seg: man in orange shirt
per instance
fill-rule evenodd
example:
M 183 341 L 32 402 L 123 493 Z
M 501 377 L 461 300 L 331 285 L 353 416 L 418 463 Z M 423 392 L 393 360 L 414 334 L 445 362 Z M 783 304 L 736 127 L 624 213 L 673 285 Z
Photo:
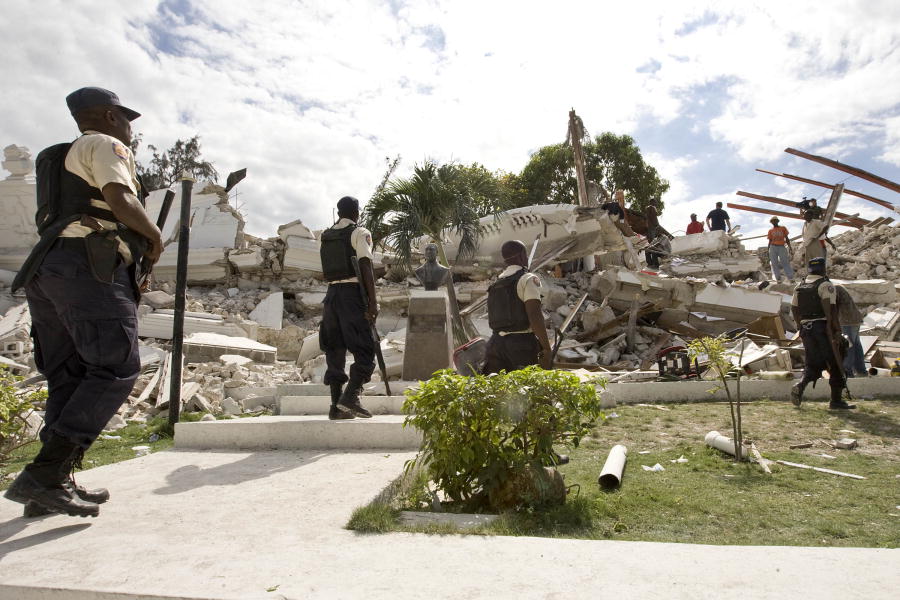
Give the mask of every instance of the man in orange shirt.
M 779 219 L 773 216 L 770 220 L 772 227 L 768 232 L 768 251 L 773 274 L 775 280 L 781 282 L 782 272 L 788 280 L 793 280 L 794 274 L 790 262 L 790 257 L 792 250 L 787 228 L 779 225 Z
M 686 234 L 693 234 L 702 233 L 704 229 L 704 223 L 697 220 L 697 214 L 690 214 L 691 221 L 688 225 L 686 230 Z

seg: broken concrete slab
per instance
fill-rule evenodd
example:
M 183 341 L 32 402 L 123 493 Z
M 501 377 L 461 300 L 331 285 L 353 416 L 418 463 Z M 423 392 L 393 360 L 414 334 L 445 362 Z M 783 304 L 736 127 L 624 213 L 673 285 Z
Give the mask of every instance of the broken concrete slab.
M 221 316 L 207 313 L 186 312 L 184 318 L 184 335 L 202 332 L 220 334 L 226 336 L 249 337 L 247 329 L 235 323 L 225 322 Z M 174 322 L 174 311 L 170 309 L 162 309 L 138 317 L 138 333 L 140 337 L 164 339 L 172 339 Z
M 230 271 L 225 248 L 195 248 L 191 247 L 188 256 L 187 281 L 189 285 L 211 285 L 225 283 L 230 275 Z M 175 281 L 176 275 L 178 245 L 173 243 L 168 246 L 154 267 L 154 278 L 159 281 Z
M 185 361 L 190 362 L 199 362 L 216 361 L 224 354 L 234 354 L 248 357 L 261 364 L 271 364 L 275 362 L 277 349 L 248 338 L 224 335 L 205 332 L 198 332 L 186 336 L 183 344 Z
M 226 248 L 235 248 L 240 246 L 243 238 L 244 221 L 242 216 L 228 204 L 227 196 L 222 187 L 208 181 L 202 181 L 195 184 L 191 200 L 191 230 L 189 244 L 191 249 Z M 146 201 L 148 215 L 155 222 L 167 189 L 151 191 Z M 170 240 L 176 235 L 179 228 L 178 210 L 172 210 L 163 229 L 163 240 Z M 181 194 L 181 185 L 176 185 L 171 188 L 175 193 L 174 207 L 180 206 Z M 177 256 L 177 244 L 172 244 L 165 249 L 163 255 L 174 252 Z
M 249 315 L 250 318 L 256 322 L 262 327 L 266 327 L 270 329 L 279 330 L 282 328 L 282 321 L 284 309 L 284 296 L 283 292 L 273 292 L 263 299 Z
M 877 336 L 880 340 L 891 341 L 896 340 L 900 332 L 900 312 L 884 308 L 877 308 L 868 312 L 864 317 L 860 331 Z
M 856 304 L 869 305 L 889 304 L 893 302 L 897 301 L 898 297 L 894 282 L 882 279 L 850 280 L 833 279 L 832 282 L 845 288 Z
M 30 314 L 27 303 L 22 303 L 8 309 L 0 321 L 0 355 L 15 361 L 25 360 L 32 351 L 32 340 L 30 336 L 31 322 Z
M 714 254 L 721 253 L 728 249 L 729 243 L 729 236 L 725 231 L 717 230 L 682 236 L 676 236 L 670 241 L 672 254 L 679 256 L 689 256 L 701 254 Z

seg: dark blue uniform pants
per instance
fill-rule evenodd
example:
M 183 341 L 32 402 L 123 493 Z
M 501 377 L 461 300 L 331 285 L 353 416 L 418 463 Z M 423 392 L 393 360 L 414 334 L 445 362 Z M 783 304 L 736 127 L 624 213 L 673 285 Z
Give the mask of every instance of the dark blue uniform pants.
M 827 323 L 822 319 L 801 324 L 800 335 L 805 350 L 805 363 L 803 381 L 809 383 L 818 380 L 823 370 L 829 370 L 829 384 L 832 389 L 843 389 L 845 381 L 827 335 Z
M 136 302 L 127 266 L 120 263 L 115 271 L 115 282 L 111 284 L 99 282 L 92 275 L 83 249 L 78 249 L 76 240 L 59 240 L 48 252 L 37 272 L 25 288 L 31 316 L 35 362 L 40 372 L 46 376 L 48 384 L 45 424 L 39 437 L 45 442 L 52 431 L 85 448 L 89 447 L 129 395 L 140 370 L 138 347 Z
M 366 307 L 363 303 L 358 283 L 329 284 L 324 302 L 323 317 L 320 327 L 319 338 L 320 348 L 325 352 L 327 369 L 323 379 L 325 384 L 342 384 L 349 380 L 344 370 L 347 350 L 354 356 L 354 362 L 350 368 L 350 378 L 363 383 L 368 382 L 375 368 L 375 345 L 372 335 L 370 322 L 365 318 Z
M 502 336 L 495 332 L 488 341 L 485 358 L 485 363 L 482 370 L 482 374 L 492 374 L 504 370 L 508 372 L 521 369 L 527 366 L 539 364 L 539 353 L 541 349 L 540 343 L 532 332 L 518 333 Z

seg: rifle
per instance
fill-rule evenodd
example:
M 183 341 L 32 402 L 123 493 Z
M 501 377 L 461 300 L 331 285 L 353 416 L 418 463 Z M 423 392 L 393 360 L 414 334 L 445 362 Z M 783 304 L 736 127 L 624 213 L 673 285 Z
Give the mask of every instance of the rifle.
M 551 355 L 551 369 L 559 349 L 565 333 L 570 326 L 578 312 L 584 303 L 588 296 L 586 292 L 574 306 L 571 312 L 562 324 L 555 334 L 555 341 Z
M 834 334 L 835 334 L 831 326 L 831 321 L 829 318 L 826 322 L 826 332 L 835 362 L 838 373 L 842 376 L 844 384 L 843 387 L 846 391 L 848 396 L 852 399 L 849 388 L 847 384 L 847 378 L 843 368 L 843 359 L 837 345 L 837 341 Z
M 380 339 L 374 322 L 370 322 L 370 330 L 374 342 L 377 361 L 385 387 L 387 396 L 391 396 L 387 373 L 382 351 L 380 345 Z M 368 306 L 369 299 L 360 270 L 357 257 L 353 256 L 351 260 L 358 283 L 362 299 L 364 305 Z
M 156 225 L 159 230 L 162 231 L 175 196 L 175 194 L 171 189 L 166 191 L 157 219 Z M 142 289 L 148 280 L 152 270 L 152 266 L 146 258 L 142 258 L 139 270 L 139 274 L 137 280 L 139 289 Z

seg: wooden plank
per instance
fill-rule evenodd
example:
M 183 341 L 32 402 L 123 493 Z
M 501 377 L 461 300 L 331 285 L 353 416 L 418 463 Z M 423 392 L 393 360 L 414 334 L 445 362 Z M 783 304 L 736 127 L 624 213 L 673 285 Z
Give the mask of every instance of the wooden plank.
M 829 189 L 833 189 L 835 185 L 784 173 L 778 173 L 762 169 L 755 169 L 759 172 L 765 173 L 798 181 L 817 186 Z M 893 210 L 893 205 L 887 201 L 853 190 L 845 189 L 844 194 L 851 195 L 872 202 L 888 209 Z
M 832 224 L 836 215 L 836 211 L 843 193 L 844 188 L 843 184 L 837 184 L 833 189 L 822 220 L 827 230 Z
M 765 214 L 794 219 L 803 220 L 803 218 L 798 215 L 784 212 L 741 205 L 733 203 L 727 203 L 727 207 L 740 210 Z M 847 221 L 838 221 L 833 224 L 859 228 L 859 226 Z
M 771 196 L 762 195 L 738 190 L 736 194 L 740 196 L 746 197 L 776 204 L 793 208 L 797 208 L 796 203 L 791 201 Z M 850 215 L 836 211 L 834 214 L 841 219 L 854 222 L 858 221 L 860 226 L 868 224 L 870 222 L 855 215 Z
M 848 173 L 891 190 L 900 194 L 900 184 L 869 172 L 862 169 L 820 156 L 811 154 L 792 148 L 786 148 L 785 152 L 817 163 L 822 164 L 843 172 Z

